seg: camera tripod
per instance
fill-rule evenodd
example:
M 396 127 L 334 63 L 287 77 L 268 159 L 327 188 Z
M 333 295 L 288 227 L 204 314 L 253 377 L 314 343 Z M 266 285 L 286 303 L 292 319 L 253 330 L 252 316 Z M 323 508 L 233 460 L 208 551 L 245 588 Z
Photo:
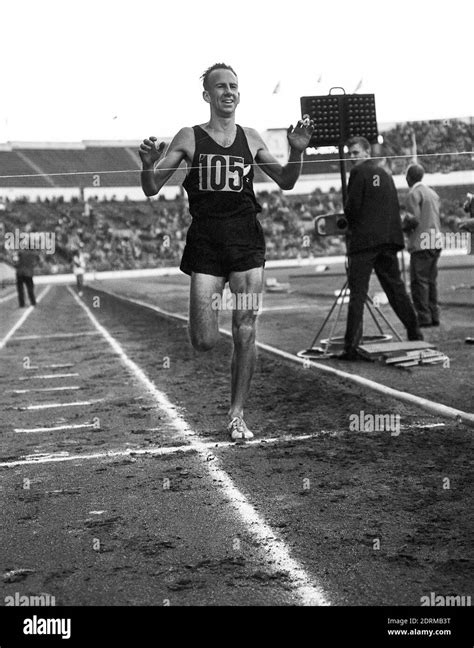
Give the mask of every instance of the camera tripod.
M 336 350 L 340 351 L 344 340 L 342 337 L 333 337 L 339 321 L 343 305 L 350 293 L 348 286 L 348 280 L 347 278 L 342 288 L 336 296 L 330 310 L 314 338 L 310 347 L 297 353 L 298 356 L 304 358 L 313 358 L 326 359 L 334 357 Z M 393 327 L 378 306 L 377 301 L 367 295 L 365 304 L 379 332 L 379 335 L 365 336 L 362 337 L 361 343 L 387 342 L 392 339 L 392 335 L 384 333 L 381 322 L 385 324 L 399 341 L 403 341 L 401 337 Z M 315 347 L 316 342 L 329 322 L 337 307 L 335 318 L 330 327 L 328 338 L 320 341 L 321 346 Z

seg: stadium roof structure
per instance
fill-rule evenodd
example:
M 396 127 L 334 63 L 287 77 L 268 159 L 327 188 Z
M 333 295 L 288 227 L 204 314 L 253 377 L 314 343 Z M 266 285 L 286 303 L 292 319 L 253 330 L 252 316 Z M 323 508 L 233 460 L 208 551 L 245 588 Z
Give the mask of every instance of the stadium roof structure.
M 95 186 L 106 187 L 126 187 L 139 185 L 140 160 L 138 154 L 139 141 L 86 141 L 77 142 L 8 142 L 0 146 L 0 187 L 29 187 L 33 188 L 48 187 L 58 188 Z M 165 142 L 170 138 L 163 138 Z
M 0 144 L 0 188 L 70 188 L 99 186 L 104 187 L 137 187 L 140 183 L 139 173 L 142 168 L 138 152 L 140 141 L 132 140 L 109 141 L 105 140 L 85 140 L 80 142 L 9 142 Z M 337 169 L 337 163 L 331 162 L 337 155 L 330 154 L 306 155 L 307 161 L 303 169 L 303 174 L 326 173 L 334 173 Z M 170 185 L 180 185 L 184 179 L 184 164 L 169 181 Z M 257 166 L 255 172 L 255 182 L 263 182 L 269 180 Z M 165 137 L 159 139 L 169 144 L 170 138 Z
M 138 152 L 140 140 L 83 140 L 76 142 L 26 142 L 16 141 L 0 143 L 0 187 L 14 190 L 44 188 L 55 191 L 68 188 L 67 190 L 97 187 L 113 189 L 118 188 L 139 187 L 141 164 Z M 313 150 L 309 149 L 305 152 L 302 176 L 327 176 L 339 173 L 338 153 L 336 148 L 332 153 L 329 149 Z M 182 185 L 185 175 L 184 163 L 167 183 L 172 186 Z M 255 183 L 268 182 L 267 176 L 256 166 L 255 171 Z M 473 124 L 473 117 L 458 117 L 435 121 L 441 122 L 462 121 Z M 379 131 L 384 132 L 390 129 L 394 124 L 379 124 Z M 286 128 L 284 129 L 270 129 L 269 133 L 281 130 L 286 143 Z M 157 138 L 167 143 L 171 142 L 171 136 Z

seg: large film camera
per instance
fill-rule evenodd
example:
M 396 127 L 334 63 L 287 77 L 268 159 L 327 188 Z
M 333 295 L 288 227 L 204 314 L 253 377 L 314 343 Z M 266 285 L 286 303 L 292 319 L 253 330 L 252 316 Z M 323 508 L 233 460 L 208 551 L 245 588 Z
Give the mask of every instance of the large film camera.
M 347 219 L 344 213 L 337 213 L 335 214 L 328 214 L 322 215 L 316 218 L 314 223 L 316 232 L 319 236 L 327 236 L 346 235 L 348 228 L 348 224 Z

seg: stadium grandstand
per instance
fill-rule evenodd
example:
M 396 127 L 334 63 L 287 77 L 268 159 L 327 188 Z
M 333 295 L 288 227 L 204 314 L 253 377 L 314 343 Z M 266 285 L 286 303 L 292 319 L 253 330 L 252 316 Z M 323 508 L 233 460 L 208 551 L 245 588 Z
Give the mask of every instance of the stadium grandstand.
M 92 197 L 143 200 L 139 179 L 140 161 L 137 151 L 140 141 L 89 141 L 70 143 L 10 142 L 0 145 L 0 199 L 26 197 L 31 200 L 60 197 L 69 200 L 75 196 L 84 199 Z M 413 155 L 420 156 L 428 174 L 433 174 L 431 185 L 471 184 L 474 154 L 472 147 L 472 117 L 455 119 L 385 125 L 380 127 L 384 143 L 376 147 L 375 154 L 385 157 L 399 187 L 404 187 L 404 170 Z M 326 191 L 340 184 L 338 154 L 336 148 L 330 149 L 309 149 L 305 154 L 301 179 L 292 193 L 307 194 L 317 188 Z M 280 162 L 286 162 L 286 128 L 264 131 L 263 136 L 272 152 Z M 185 171 L 181 168 L 161 192 L 167 199 L 178 196 Z M 257 166 L 255 177 L 256 191 L 272 190 L 273 186 Z M 158 138 L 169 144 L 170 137 Z
M 69 273 L 73 249 L 82 243 L 88 260 L 88 269 L 96 271 L 150 268 L 177 265 L 184 246 L 185 234 L 190 222 L 186 198 L 181 187 L 185 172 L 184 166 L 178 170 L 156 198 L 145 200 L 140 186 L 140 162 L 137 141 L 84 141 L 72 143 L 43 143 L 11 142 L 0 145 L 0 234 L 27 225 L 34 231 L 56 232 L 56 253 L 41 256 L 38 274 Z M 257 167 L 255 171 L 255 189 L 262 207 L 260 218 L 267 240 L 267 260 L 293 259 L 345 253 L 342 237 L 316 237 L 313 222 L 318 215 L 342 211 L 340 168 L 337 149 L 308 149 L 304 155 L 302 175 L 295 188 L 288 192 L 275 191 L 276 187 Z M 415 158 L 425 166 L 427 183 L 435 187 L 442 199 L 442 216 L 444 229 L 454 231 L 456 225 L 464 216 L 462 205 L 466 192 L 474 188 L 474 154 L 472 148 L 472 118 L 385 125 L 380 128 L 384 143 L 375 147 L 374 153 L 392 173 L 399 192 L 402 208 L 406 192 L 405 169 Z M 284 164 L 286 151 L 286 129 L 273 129 L 262 134 L 276 158 Z M 0 261 L 11 262 L 7 252 L 0 248 Z

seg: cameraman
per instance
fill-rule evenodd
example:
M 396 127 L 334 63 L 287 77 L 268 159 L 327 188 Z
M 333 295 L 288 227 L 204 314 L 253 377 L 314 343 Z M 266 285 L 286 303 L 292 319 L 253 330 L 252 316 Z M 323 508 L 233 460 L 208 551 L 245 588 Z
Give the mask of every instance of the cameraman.
M 397 192 L 392 178 L 385 170 L 370 159 L 371 153 L 370 143 L 364 137 L 355 137 L 348 141 L 349 155 L 353 163 L 348 185 L 348 194 L 344 209 L 348 222 L 347 246 L 348 262 L 348 284 L 350 291 L 350 297 L 343 353 L 338 356 L 341 360 L 356 360 L 360 358 L 357 348 L 362 338 L 363 326 L 363 312 L 368 290 L 371 273 L 374 269 L 382 287 L 393 309 L 406 328 L 408 340 L 423 340 L 419 327 L 416 312 L 406 291 L 400 272 L 397 256 L 397 252 L 404 248 L 404 243 Z

